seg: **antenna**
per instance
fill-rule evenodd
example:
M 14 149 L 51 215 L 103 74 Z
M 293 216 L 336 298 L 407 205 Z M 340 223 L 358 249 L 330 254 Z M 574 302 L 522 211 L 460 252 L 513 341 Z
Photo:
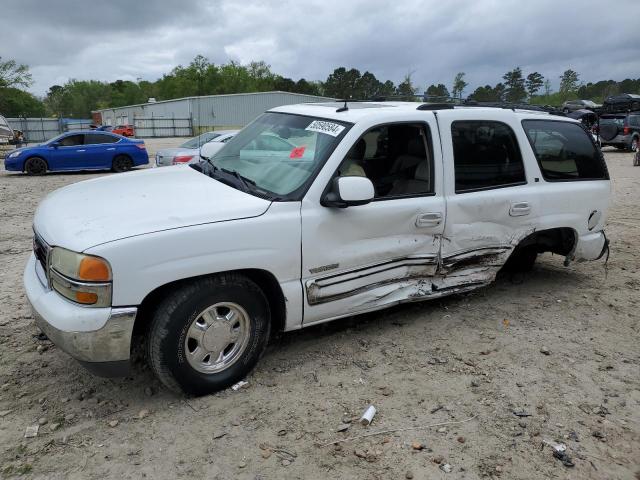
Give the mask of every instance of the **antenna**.
M 341 112 L 348 111 L 347 99 L 344 99 L 344 106 L 337 109 L 336 111 L 337 113 Z

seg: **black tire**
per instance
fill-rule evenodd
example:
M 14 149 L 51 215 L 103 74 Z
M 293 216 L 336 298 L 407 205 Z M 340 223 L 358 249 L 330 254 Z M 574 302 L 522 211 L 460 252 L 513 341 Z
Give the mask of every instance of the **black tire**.
M 537 251 L 532 248 L 524 248 L 520 249 L 516 248 L 503 267 L 503 270 L 511 273 L 522 272 L 528 272 L 532 270 L 538 255 Z
M 242 275 L 236 274 L 222 274 L 195 280 L 181 286 L 167 296 L 158 304 L 149 330 L 147 342 L 147 353 L 150 366 L 162 383 L 171 390 L 191 395 L 206 395 L 229 387 L 241 380 L 253 369 L 264 352 L 268 344 L 271 322 L 269 304 L 263 292 L 254 282 Z M 204 373 L 195 369 L 187 358 L 189 354 L 188 333 L 193 324 L 197 322 L 203 312 L 220 303 L 231 303 L 239 305 L 247 314 L 249 329 L 244 349 L 240 351 L 233 363 L 214 373 Z
M 45 160 L 39 157 L 31 157 L 25 161 L 24 168 L 25 173 L 30 176 L 41 175 L 45 174 L 47 172 L 48 166 Z
M 603 140 L 608 141 L 613 140 L 618 134 L 619 129 L 617 125 L 601 125 L 599 129 L 599 135 Z
M 118 155 L 113 159 L 112 164 L 112 170 L 117 173 L 120 173 L 128 171 L 133 167 L 133 163 L 130 157 L 123 155 Z

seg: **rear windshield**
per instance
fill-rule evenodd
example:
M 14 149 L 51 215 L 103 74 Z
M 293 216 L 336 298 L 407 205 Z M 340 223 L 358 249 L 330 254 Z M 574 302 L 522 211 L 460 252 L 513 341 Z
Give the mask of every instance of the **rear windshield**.
M 599 123 L 602 125 L 616 125 L 620 127 L 624 127 L 624 121 L 625 117 L 607 117 L 601 116 L 600 119 Z
M 523 120 L 522 124 L 541 169 L 543 177 L 548 181 L 599 180 L 609 179 L 608 173 L 601 153 L 596 146 L 591 136 L 580 124 L 561 121 L 545 120 Z

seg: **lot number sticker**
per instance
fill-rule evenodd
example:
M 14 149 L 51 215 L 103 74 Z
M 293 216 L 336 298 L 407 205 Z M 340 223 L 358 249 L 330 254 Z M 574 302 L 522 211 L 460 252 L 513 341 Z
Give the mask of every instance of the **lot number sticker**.
M 331 122 L 325 121 L 315 120 L 304 130 L 315 132 L 327 134 L 336 137 L 346 128 L 339 124 Z

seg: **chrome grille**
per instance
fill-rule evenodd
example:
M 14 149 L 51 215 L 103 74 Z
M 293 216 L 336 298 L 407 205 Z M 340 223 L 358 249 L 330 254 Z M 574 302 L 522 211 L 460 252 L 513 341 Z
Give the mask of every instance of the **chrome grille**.
M 42 267 L 43 270 L 48 278 L 48 264 L 49 256 L 51 248 L 49 246 L 38 234 L 34 232 L 33 247 L 34 253 L 36 258 Z

